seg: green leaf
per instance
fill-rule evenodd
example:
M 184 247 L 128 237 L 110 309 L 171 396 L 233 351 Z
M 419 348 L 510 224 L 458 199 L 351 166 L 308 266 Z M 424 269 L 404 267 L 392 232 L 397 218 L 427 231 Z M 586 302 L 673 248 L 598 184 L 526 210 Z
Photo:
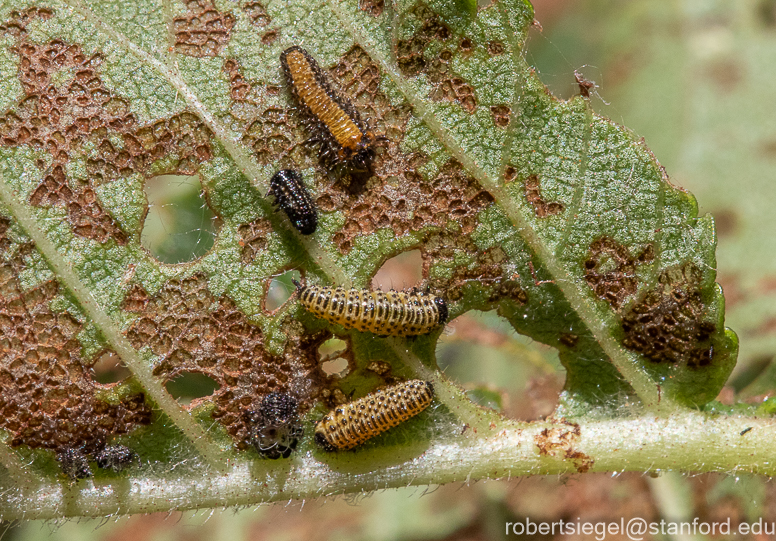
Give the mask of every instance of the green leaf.
M 647 470 L 656 467 L 656 449 L 671 449 L 665 467 L 701 470 L 730 468 L 739 457 L 752 472 L 764 467 L 765 422 L 693 411 L 715 398 L 736 363 L 737 338 L 724 328 L 724 300 L 715 280 L 713 221 L 699 216 L 693 196 L 674 187 L 642 140 L 595 112 L 583 95 L 564 101 L 550 95 L 521 55 L 533 12 L 527 1 L 506 0 L 481 8 L 474 18 L 456 3 L 284 2 L 209 3 L 89 2 L 2 5 L 3 114 L 0 118 L 0 244 L 3 407 L 0 426 L 7 434 L 0 461 L 7 468 L 1 517 L 53 517 L 234 505 L 460 479 L 569 471 Z M 273 278 L 297 269 L 308 283 L 365 287 L 387 259 L 413 249 L 423 254 L 423 286 L 448 300 L 451 320 L 473 310 L 497 312 L 515 331 L 557 349 L 568 374 L 560 406 L 551 420 L 520 424 L 474 402 L 437 368 L 435 353 L 441 330 L 414 339 L 387 339 L 330 325 L 304 311 L 294 297 L 273 312 L 264 304 Z M 322 164 L 298 116 L 279 69 L 279 52 L 296 43 L 304 46 L 380 135 L 371 178 Z M 432 408 L 353 452 L 325 453 L 314 444 L 311 425 L 343 397 L 361 397 L 380 385 L 412 378 L 431 380 L 437 393 Z M 141 237 L 148 205 L 144 184 L 161 175 L 197 175 L 218 227 L 212 249 L 191 261 L 172 266 L 144 248 Z M 250 448 L 250 413 L 273 391 L 297 397 L 306 431 L 290 460 L 267 461 Z M 319 206 L 320 224 L 316 234 L 303 238 L 266 196 L 272 174 L 280 168 L 298 168 Z M 93 459 L 105 445 L 126 444 L 141 460 L 120 474 L 93 467 L 97 482 L 118 487 L 126 476 L 132 488 L 96 498 L 88 480 L 67 482 L 51 454 L 76 451 Z M 208 376 L 218 388 L 212 394 L 183 405 L 165 387 L 182 374 Z M 91 368 L 107 350 L 116 354 L 133 376 L 115 386 L 96 382 Z M 348 373 L 342 380 L 325 375 L 320 347 L 334 336 L 344 342 Z M 757 427 L 735 455 L 726 454 L 742 425 Z M 29 494 L 41 487 L 52 488 L 31 504 Z M 713 448 L 701 463 L 698 449 Z

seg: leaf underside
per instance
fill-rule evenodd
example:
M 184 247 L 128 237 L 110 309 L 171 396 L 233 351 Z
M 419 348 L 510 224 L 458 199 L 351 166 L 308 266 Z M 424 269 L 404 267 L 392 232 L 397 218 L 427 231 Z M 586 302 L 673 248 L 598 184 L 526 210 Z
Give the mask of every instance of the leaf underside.
M 550 95 L 521 55 L 534 12 L 526 1 L 500 0 L 473 12 L 461 3 L 357 1 L 133 2 L 64 2 L 4 2 L 0 7 L 0 396 L 0 427 L 5 433 L 2 517 L 89 515 L 240 504 L 454 479 L 472 469 L 447 472 L 433 457 L 446 446 L 477 457 L 488 434 L 525 427 L 475 405 L 436 368 L 435 349 L 441 330 L 413 339 L 386 339 L 316 321 L 293 298 L 272 312 L 266 304 L 272 278 L 295 269 L 308 284 L 367 286 L 384 261 L 402 252 L 421 250 L 424 288 L 447 299 L 452 319 L 472 310 L 496 310 L 516 331 L 558 349 L 567 377 L 554 428 L 542 428 L 520 467 L 482 466 L 479 476 L 596 469 L 596 460 L 574 450 L 580 422 L 613 418 L 645 409 L 664 415 L 702 406 L 716 396 L 735 365 L 736 337 L 724 328 L 724 300 L 716 283 L 712 218 L 698 216 L 694 197 L 672 185 L 643 140 L 594 112 L 584 94 L 564 102 Z M 379 136 L 371 176 L 330 167 L 321 159 L 283 81 L 278 56 L 291 45 L 303 45 Z M 347 396 L 359 397 L 384 384 L 414 378 L 430 380 L 438 391 L 434 407 L 353 452 L 325 454 L 312 441 L 312 423 Z M 160 175 L 197 176 L 218 225 L 213 248 L 193 262 L 165 265 L 140 244 L 148 204 L 143 183 Z M 306 430 L 290 460 L 270 461 L 254 452 L 248 416 L 270 392 L 296 397 Z M 319 209 L 318 231 L 302 238 L 266 196 L 271 176 L 279 169 L 298 169 Z M 74 448 L 89 458 L 118 443 L 136 452 L 140 461 L 120 474 L 94 467 L 94 480 L 69 481 L 54 457 Z M 184 374 L 206 376 L 216 383 L 214 394 L 181 406 L 164 386 Z M 323 373 L 319 347 L 334 336 L 345 342 L 349 374 L 340 380 Z M 108 352 L 116 354 L 133 375 L 115 385 L 98 383 L 91 367 Z M 98 505 L 91 494 L 97 484 L 113 487 L 113 496 Z M 158 501 L 147 494 L 162 485 L 179 491 Z

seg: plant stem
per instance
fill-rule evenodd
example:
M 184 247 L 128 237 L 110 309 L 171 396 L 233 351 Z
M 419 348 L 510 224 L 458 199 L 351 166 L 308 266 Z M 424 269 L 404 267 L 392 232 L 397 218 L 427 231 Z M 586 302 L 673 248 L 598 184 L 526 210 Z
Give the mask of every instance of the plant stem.
M 303 500 L 325 496 L 415 485 L 437 484 L 487 478 L 509 478 L 522 475 L 638 471 L 751 472 L 769 475 L 776 475 L 776 425 L 769 419 L 717 416 L 697 412 L 684 411 L 670 417 L 643 416 L 638 418 L 589 421 L 572 424 L 563 421 L 526 423 L 519 428 L 506 429 L 494 435 L 466 440 L 435 441 L 427 447 L 418 447 L 412 457 L 401 459 L 381 448 L 334 454 L 301 450 L 295 458 L 269 463 L 258 477 L 249 462 L 236 462 L 226 476 L 199 470 L 165 478 L 134 476 L 125 487 L 120 483 L 96 485 L 95 481 L 83 481 L 67 490 L 57 483 L 40 489 L 36 499 L 14 497 L 10 490 L 0 493 L 0 507 L 3 520 L 55 518 L 65 516 L 96 516 L 256 504 L 271 501 Z M 740 432 L 749 427 L 754 427 L 742 436 Z

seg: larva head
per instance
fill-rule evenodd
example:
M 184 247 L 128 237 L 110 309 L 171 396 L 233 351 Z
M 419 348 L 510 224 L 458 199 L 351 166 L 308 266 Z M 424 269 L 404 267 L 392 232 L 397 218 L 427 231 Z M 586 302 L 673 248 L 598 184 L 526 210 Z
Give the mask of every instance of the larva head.
M 334 446 L 330 444 L 326 438 L 324 429 L 323 424 L 327 419 L 322 419 L 324 420 L 319 421 L 316 426 L 314 438 L 317 445 L 327 452 L 332 452 L 336 450 Z
M 304 235 L 311 235 L 316 231 L 317 227 L 317 217 L 313 215 L 304 215 L 293 220 L 292 223 L 299 232 Z
M 352 170 L 356 172 L 367 172 L 372 173 L 373 162 L 375 155 L 375 151 L 370 142 L 368 146 L 363 146 L 357 150 L 351 159 L 349 160 L 352 165 Z
M 448 309 L 445 299 L 437 296 L 433 299 L 436 305 L 439 312 L 439 324 L 443 326 L 446 322 L 448 317 Z

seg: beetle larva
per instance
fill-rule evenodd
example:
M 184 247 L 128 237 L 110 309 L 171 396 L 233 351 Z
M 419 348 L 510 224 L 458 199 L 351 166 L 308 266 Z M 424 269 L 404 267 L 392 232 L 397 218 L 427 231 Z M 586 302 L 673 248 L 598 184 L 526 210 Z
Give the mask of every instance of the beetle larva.
M 297 283 L 300 300 L 303 306 L 315 316 L 346 328 L 369 332 L 382 336 L 410 336 L 426 334 L 447 321 L 448 311 L 444 298 L 429 294 L 361 289 L 345 289 L 341 287 L 302 286 Z
M 258 410 L 248 410 L 243 412 L 243 418 L 249 430 L 249 442 L 260 455 L 271 459 L 288 458 L 297 446 L 299 438 L 303 435 L 303 427 L 298 416 L 298 402 L 296 398 L 288 394 L 275 392 L 269 394 L 264 397 Z
M 409 380 L 374 392 L 364 397 L 339 407 L 331 411 L 315 426 L 315 442 L 325 450 L 330 451 L 351 449 L 403 422 L 424 410 L 430 405 L 434 395 L 432 383 L 420 380 Z
M 317 211 L 314 203 L 302 180 L 301 176 L 296 170 L 280 170 L 271 178 L 269 194 L 273 195 L 278 206 L 285 212 L 292 224 L 301 234 L 308 235 L 314 233 L 317 227 Z
M 346 164 L 354 170 L 365 171 L 369 170 L 374 156 L 374 146 L 375 137 L 361 118 L 356 108 L 346 99 L 336 94 L 315 60 L 300 46 L 292 46 L 281 53 L 280 61 L 289 87 L 301 109 L 304 120 L 313 134 L 312 140 L 321 144 L 320 152 L 324 159 L 333 165 Z

